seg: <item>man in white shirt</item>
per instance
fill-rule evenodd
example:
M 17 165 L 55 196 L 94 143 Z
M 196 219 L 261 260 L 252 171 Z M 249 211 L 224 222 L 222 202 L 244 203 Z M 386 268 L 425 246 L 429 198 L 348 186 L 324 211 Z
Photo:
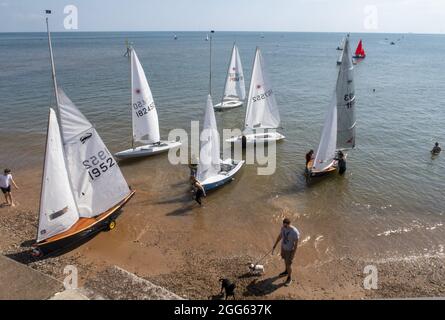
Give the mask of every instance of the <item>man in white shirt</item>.
M 292 282 L 292 264 L 297 248 L 300 234 L 297 228 L 291 225 L 291 221 L 286 217 L 283 221 L 283 225 L 281 229 L 280 233 L 273 247 L 273 251 L 281 240 L 281 256 L 284 261 L 286 267 L 285 271 L 280 274 L 280 276 L 288 276 L 284 286 L 290 286 Z
M 11 184 L 17 189 L 19 189 L 12 177 L 10 169 L 4 169 L 4 174 L 0 175 L 0 188 L 3 193 L 5 197 L 6 202 L 5 205 L 8 206 L 15 206 L 12 196 L 11 191 Z

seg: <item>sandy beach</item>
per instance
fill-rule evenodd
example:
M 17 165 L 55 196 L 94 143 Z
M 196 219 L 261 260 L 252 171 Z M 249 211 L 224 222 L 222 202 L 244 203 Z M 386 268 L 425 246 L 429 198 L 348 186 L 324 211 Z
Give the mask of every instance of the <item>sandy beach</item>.
M 133 188 L 137 190 L 137 195 L 124 209 L 115 230 L 101 233 L 92 240 L 67 254 L 38 261 L 31 257 L 28 251 L 36 233 L 40 178 L 39 167 L 16 173 L 15 178 L 21 188 L 15 195 L 18 205 L 14 208 L 0 208 L 0 249 L 1 253 L 63 281 L 63 268 L 70 264 L 78 267 L 82 286 L 99 289 L 98 283 L 107 283 L 111 289 L 114 281 L 107 271 L 112 266 L 118 266 L 167 289 L 187 299 L 207 299 L 218 298 L 219 288 L 218 278 L 227 277 L 237 282 L 237 299 L 349 299 L 427 297 L 445 296 L 445 258 L 443 254 L 430 254 L 370 260 L 359 258 L 355 255 L 332 256 L 329 260 L 321 253 L 332 247 L 324 241 L 316 241 L 314 225 L 296 212 L 276 206 L 272 200 L 266 202 L 273 215 L 269 222 L 258 221 L 259 217 L 249 217 L 248 212 L 240 213 L 246 216 L 242 219 L 225 219 L 224 214 L 236 209 L 229 206 L 221 208 L 216 200 L 209 197 L 201 209 L 190 200 L 187 181 L 188 171 L 186 167 L 169 170 L 177 173 L 161 177 L 154 173 L 150 180 L 164 184 L 164 194 L 155 191 L 145 182 L 147 177 L 130 179 Z M 270 249 L 280 225 L 279 220 L 285 216 L 291 217 L 302 232 L 302 239 L 294 264 L 296 272 L 294 284 L 290 288 L 283 287 L 284 279 L 276 277 L 283 267 L 278 252 L 262 261 L 267 271 L 262 277 L 249 276 L 247 265 L 264 255 Z M 378 269 L 378 290 L 364 290 L 363 285 L 365 265 L 376 265 Z M 101 292 L 105 297 L 115 298 L 110 291 Z M 118 298 L 132 298 L 132 292 L 128 296 Z M 163 161 L 161 156 L 153 161 Z

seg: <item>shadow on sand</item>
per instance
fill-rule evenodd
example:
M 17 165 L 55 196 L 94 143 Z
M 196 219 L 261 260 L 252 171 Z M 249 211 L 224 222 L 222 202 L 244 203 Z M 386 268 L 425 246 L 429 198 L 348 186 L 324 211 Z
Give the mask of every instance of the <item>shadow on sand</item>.
M 264 296 L 272 293 L 284 286 L 284 281 L 283 281 L 279 283 L 274 283 L 278 280 L 282 278 L 278 276 L 277 276 L 269 278 L 260 281 L 254 280 L 246 287 L 246 291 L 242 294 L 245 296 L 253 296 L 251 295 L 258 297 Z

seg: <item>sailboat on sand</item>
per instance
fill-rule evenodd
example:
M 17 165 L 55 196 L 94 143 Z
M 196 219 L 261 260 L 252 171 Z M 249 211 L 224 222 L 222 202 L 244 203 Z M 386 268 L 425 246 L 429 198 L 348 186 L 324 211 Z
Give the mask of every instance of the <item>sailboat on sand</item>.
M 245 119 L 245 127 L 242 135 L 225 140 L 231 143 L 253 143 L 279 141 L 285 138 L 285 136 L 274 130 L 280 127 L 280 116 L 278 107 L 268 74 L 266 70 L 265 62 L 260 50 L 257 46 L 256 50 L 251 80 Z
M 324 175 L 328 173 L 336 171 L 338 162 L 337 157 L 338 151 L 352 150 L 355 146 L 356 128 L 355 105 L 355 93 L 353 75 L 353 67 L 348 36 L 346 38 L 343 58 L 339 69 L 335 92 L 333 94 L 325 120 L 319 145 L 314 159 L 309 162 L 307 166 L 307 171 L 310 177 L 314 177 Z
M 237 46 L 234 43 L 233 47 L 228 69 L 224 89 L 224 91 L 221 103 L 214 106 L 215 110 L 222 111 L 231 109 L 243 106 L 244 101 L 246 97 L 245 83 L 242 64 Z
M 130 107 L 132 115 L 132 148 L 115 154 L 116 158 L 121 159 L 126 159 L 140 157 L 150 156 L 162 153 L 181 146 L 181 142 L 175 141 L 160 141 L 160 135 L 158 115 L 152 94 L 142 66 L 134 49 L 135 48 L 129 47 L 131 75 L 131 100 Z M 135 147 L 137 142 L 145 144 L 141 146 Z
M 37 238 L 34 247 L 33 254 L 37 256 L 60 251 L 88 238 L 100 231 L 105 229 L 112 230 L 115 226 L 115 220 L 119 214 L 121 209 L 133 196 L 135 192 L 130 189 L 116 162 L 93 126 L 57 85 L 51 41 L 47 17 L 46 21 L 52 73 L 57 110 L 50 108 L 49 115 L 40 200 L 39 218 Z

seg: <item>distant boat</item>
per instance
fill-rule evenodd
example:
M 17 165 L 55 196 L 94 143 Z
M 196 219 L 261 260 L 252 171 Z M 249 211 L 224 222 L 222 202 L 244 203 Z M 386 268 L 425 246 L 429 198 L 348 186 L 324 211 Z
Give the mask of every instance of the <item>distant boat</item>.
M 346 38 L 343 59 L 339 71 L 335 90 L 333 96 L 329 105 L 323 128 L 319 145 L 314 159 L 309 162 L 307 166 L 307 171 L 311 177 L 321 176 L 334 171 L 338 168 L 336 159 L 338 150 L 349 150 L 355 147 L 356 124 L 355 111 L 355 93 L 353 77 L 353 67 L 348 38 Z
M 233 143 L 243 142 L 247 143 L 268 142 L 282 140 L 285 136 L 277 132 L 263 132 L 268 129 L 278 129 L 281 121 L 278 106 L 276 102 L 275 95 L 273 90 L 266 70 L 265 63 L 259 48 L 257 46 L 254 62 L 251 79 L 249 94 L 246 111 L 244 135 L 225 140 L 228 142 Z M 262 132 L 257 132 L 258 129 Z
M 209 35 L 207 34 L 205 41 L 209 41 Z
M 338 46 L 336 50 L 340 51 L 343 50 L 345 39 L 343 38 L 340 45 Z
M 364 50 L 362 41 L 361 38 L 358 44 L 357 48 L 353 57 L 353 58 L 358 59 L 364 59 L 366 56 L 365 50 Z
M 160 135 L 158 115 L 152 94 L 142 66 L 134 49 L 135 48 L 129 47 L 130 57 L 131 89 L 131 102 L 130 106 L 132 117 L 132 148 L 115 154 L 118 159 L 123 159 L 150 156 L 169 151 L 171 149 L 180 147 L 182 143 L 175 141 L 160 141 Z M 135 142 L 145 143 L 145 145 L 134 147 Z
M 242 106 L 246 97 L 245 83 L 242 64 L 237 46 L 234 43 L 233 47 L 228 69 L 223 93 L 222 102 L 214 106 L 215 110 L 221 111 L 236 108 Z
M 48 19 L 46 19 L 53 82 L 56 101 L 56 110 L 50 108 L 49 114 L 40 201 L 39 217 L 37 239 L 34 245 L 33 255 L 38 256 L 62 251 L 89 238 L 102 230 L 112 230 L 115 226 L 115 220 L 119 214 L 120 209 L 133 197 L 134 193 L 129 187 L 120 169 L 94 127 L 67 96 L 57 84 Z
M 337 61 L 337 65 L 340 65 L 342 61 L 344 52 L 345 38 L 342 39 L 340 50 L 339 48 L 336 49 L 341 51 L 338 57 Z
M 174 38 L 175 41 L 176 39 L 177 41 L 178 37 L 175 33 Z
M 395 45 L 395 42 L 392 41 L 390 44 L 391 45 Z

